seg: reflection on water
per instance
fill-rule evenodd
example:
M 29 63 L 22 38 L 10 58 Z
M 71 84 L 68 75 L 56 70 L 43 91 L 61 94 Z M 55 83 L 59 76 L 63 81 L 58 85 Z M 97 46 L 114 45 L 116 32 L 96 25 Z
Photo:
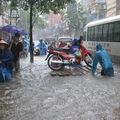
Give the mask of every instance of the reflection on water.
M 38 86 L 39 81 L 37 81 L 47 74 L 49 74 L 49 70 L 44 70 L 43 74 L 41 76 L 41 70 L 45 69 L 46 68 L 42 66 L 46 66 L 47 68 L 46 62 L 43 62 L 45 58 L 46 57 L 36 57 L 34 63 L 30 63 L 29 60 L 30 59 L 22 59 L 21 62 L 21 67 L 20 72 L 16 73 L 14 73 L 13 78 L 12 80 L 5 83 L 0 83 L 0 120 L 4 119 L 5 120 L 7 116 L 12 116 L 11 115 L 12 113 L 14 117 L 15 115 L 14 111 L 16 111 L 16 108 L 19 107 L 26 102 L 28 102 L 30 98 L 31 98 L 37 93 L 33 91 L 34 87 Z M 10 118 L 8 117 L 8 120 L 13 120 L 12 117 Z M 34 81 L 34 85 L 33 83 Z
M 114 120 L 119 120 L 120 113 L 118 113 L 120 105 L 119 98 L 120 100 L 120 83 L 118 79 L 120 76 L 117 66 L 115 69 L 116 75 L 114 82 L 112 79 L 108 80 L 99 80 L 90 76 L 92 75 L 86 76 L 80 76 L 82 77 L 76 76 L 61 77 L 55 76 L 57 77 L 51 77 L 49 73 L 52 71 L 48 68 L 46 60 L 44 62 L 45 57 L 35 57 L 35 60 L 33 64 L 29 62 L 29 59 L 22 59 L 21 64 L 21 69 L 19 73 L 14 73 L 13 78 L 11 81 L 4 83 L 0 83 L 0 120 L 87 120 L 91 120 L 108 119 L 112 120 L 114 118 L 118 118 Z M 114 111 L 115 108 L 115 113 Z

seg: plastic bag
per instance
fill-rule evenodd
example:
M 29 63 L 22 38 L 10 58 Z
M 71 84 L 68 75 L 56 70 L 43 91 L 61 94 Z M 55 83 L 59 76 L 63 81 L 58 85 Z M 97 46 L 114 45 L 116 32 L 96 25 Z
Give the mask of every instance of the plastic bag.
M 81 58 L 81 51 L 79 50 L 78 52 L 77 50 L 74 54 L 77 58 Z

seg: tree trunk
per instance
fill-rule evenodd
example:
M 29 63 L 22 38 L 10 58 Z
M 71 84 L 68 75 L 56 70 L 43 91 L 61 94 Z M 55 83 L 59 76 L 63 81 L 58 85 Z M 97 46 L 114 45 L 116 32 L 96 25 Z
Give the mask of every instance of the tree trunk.
M 34 62 L 33 51 L 33 46 L 34 48 L 33 43 L 33 37 L 32 34 L 33 36 L 32 31 L 33 27 L 32 22 L 33 12 L 32 14 L 33 10 L 33 5 L 32 0 L 31 0 L 30 7 L 30 62 L 33 63 Z

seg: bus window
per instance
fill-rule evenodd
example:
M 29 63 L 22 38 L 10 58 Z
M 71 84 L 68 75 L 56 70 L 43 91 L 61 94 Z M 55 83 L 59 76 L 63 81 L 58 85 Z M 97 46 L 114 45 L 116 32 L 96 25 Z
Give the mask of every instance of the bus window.
M 120 22 L 115 22 L 114 25 L 114 42 L 120 42 Z
M 90 27 L 89 29 L 90 35 L 89 33 L 90 37 L 89 35 L 89 40 L 92 41 L 92 37 L 91 39 L 92 33 L 92 27 Z
M 103 31 L 102 41 L 108 41 L 108 24 L 104 24 L 103 26 L 103 30 L 102 33 Z
M 112 42 L 114 37 L 113 35 L 115 34 L 113 34 L 114 28 L 113 27 L 113 23 L 109 23 L 109 24 L 108 37 L 107 41 L 110 42 Z
M 102 33 L 103 29 L 103 25 L 99 25 L 98 28 L 98 41 L 103 41 L 103 37 Z
M 89 27 L 87 30 L 87 41 L 90 41 L 90 38 L 91 32 Z
M 95 27 L 91 27 L 90 31 L 91 29 L 91 33 L 90 37 L 91 41 L 95 41 L 94 36 L 95 31 Z
M 94 33 L 94 37 L 93 35 L 94 39 L 93 37 L 94 41 L 99 41 L 98 36 L 98 26 L 95 26 Z
M 86 31 L 84 31 L 83 36 L 83 40 L 86 41 L 87 40 L 86 37 Z

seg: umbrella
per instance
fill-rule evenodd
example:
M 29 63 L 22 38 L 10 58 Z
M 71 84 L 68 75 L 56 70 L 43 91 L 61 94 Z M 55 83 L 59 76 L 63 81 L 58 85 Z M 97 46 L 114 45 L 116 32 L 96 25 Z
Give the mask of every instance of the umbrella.
M 18 29 L 18 33 L 20 33 L 22 35 L 27 35 L 27 33 L 24 29 L 20 28 Z
M 2 29 L 4 31 L 11 33 L 20 33 L 22 35 L 27 35 L 27 31 L 26 33 L 25 30 L 14 25 L 5 25 L 7 26 L 3 26 Z

